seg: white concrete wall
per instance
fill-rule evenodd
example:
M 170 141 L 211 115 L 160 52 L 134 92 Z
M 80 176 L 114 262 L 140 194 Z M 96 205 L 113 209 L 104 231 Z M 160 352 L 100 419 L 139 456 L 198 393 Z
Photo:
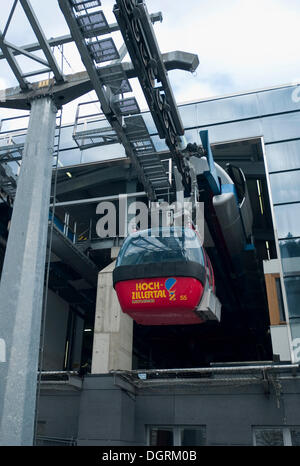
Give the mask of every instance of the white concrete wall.
M 92 374 L 105 374 L 112 370 L 132 370 L 132 351 L 133 329 L 133 320 L 128 316 L 122 312 L 116 293 L 113 287 L 112 274 L 116 262 L 114 262 L 99 273 L 97 299 L 94 332 L 93 352 L 92 363 Z
M 280 361 L 291 361 L 290 347 L 289 345 L 288 330 L 286 325 L 280 325 L 276 326 L 270 326 L 273 351 L 273 354 L 276 354 L 280 356 Z
M 280 274 L 280 263 L 278 259 L 273 259 L 271 260 L 264 260 L 263 262 L 264 274 L 276 274 L 276 273 Z

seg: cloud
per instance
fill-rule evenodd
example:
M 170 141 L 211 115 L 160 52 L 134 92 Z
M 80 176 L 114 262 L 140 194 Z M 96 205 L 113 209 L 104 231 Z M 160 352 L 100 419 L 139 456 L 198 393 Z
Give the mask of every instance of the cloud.
M 174 9 L 174 2 L 168 1 L 162 3 L 157 0 L 148 0 L 147 4 L 152 10 L 158 8 L 160 4 L 163 11 L 164 20 L 161 25 L 154 25 L 162 51 L 169 51 L 179 49 L 198 54 L 200 61 L 196 79 L 201 89 L 207 89 L 208 97 L 212 90 L 215 94 L 235 92 L 286 83 L 300 76 L 299 47 L 299 36 L 300 6 L 299 2 L 292 0 L 223 0 L 198 1 L 186 0 L 182 9 L 179 4 Z M 186 79 L 179 78 L 174 84 L 181 99 L 186 92 L 187 99 L 191 93 Z M 220 78 L 224 76 L 224 83 Z

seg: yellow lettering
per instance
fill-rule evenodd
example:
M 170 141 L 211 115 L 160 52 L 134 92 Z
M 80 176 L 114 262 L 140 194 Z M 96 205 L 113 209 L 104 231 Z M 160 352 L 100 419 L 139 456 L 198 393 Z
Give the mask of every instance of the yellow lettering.
M 44 80 L 39 82 L 38 84 L 38 88 L 41 88 L 49 86 L 50 82 L 49 78 L 48 80 Z
M 159 290 L 159 282 L 152 282 L 150 283 L 149 284 L 149 290 L 153 291 L 155 290 Z

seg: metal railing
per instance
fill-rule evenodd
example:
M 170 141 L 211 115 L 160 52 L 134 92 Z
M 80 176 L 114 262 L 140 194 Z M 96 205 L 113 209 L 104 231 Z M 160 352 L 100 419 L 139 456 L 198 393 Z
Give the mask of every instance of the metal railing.
M 37 435 L 35 442 L 35 446 L 77 446 L 77 440 L 73 438 L 68 438 L 50 437 Z

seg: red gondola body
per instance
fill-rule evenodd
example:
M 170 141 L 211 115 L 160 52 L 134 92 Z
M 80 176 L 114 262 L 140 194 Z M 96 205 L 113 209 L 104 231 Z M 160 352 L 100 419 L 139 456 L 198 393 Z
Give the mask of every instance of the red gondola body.
M 179 325 L 198 324 L 202 322 L 194 312 L 202 297 L 204 288 L 201 282 L 194 278 L 184 277 L 171 277 L 169 278 L 155 278 L 123 281 L 116 284 L 116 290 L 121 307 L 123 311 L 131 316 L 137 323 L 145 325 Z M 172 287 L 169 287 L 169 283 L 172 283 Z
M 138 232 L 127 238 L 119 254 L 113 276 L 114 286 L 123 312 L 132 317 L 140 325 L 183 325 L 200 324 L 207 320 L 207 314 L 200 307 L 208 293 L 215 293 L 213 270 L 209 259 L 200 241 L 198 234 L 191 228 L 173 228 L 169 231 L 171 236 L 165 236 L 164 230 L 160 228 L 155 232 L 149 230 Z

